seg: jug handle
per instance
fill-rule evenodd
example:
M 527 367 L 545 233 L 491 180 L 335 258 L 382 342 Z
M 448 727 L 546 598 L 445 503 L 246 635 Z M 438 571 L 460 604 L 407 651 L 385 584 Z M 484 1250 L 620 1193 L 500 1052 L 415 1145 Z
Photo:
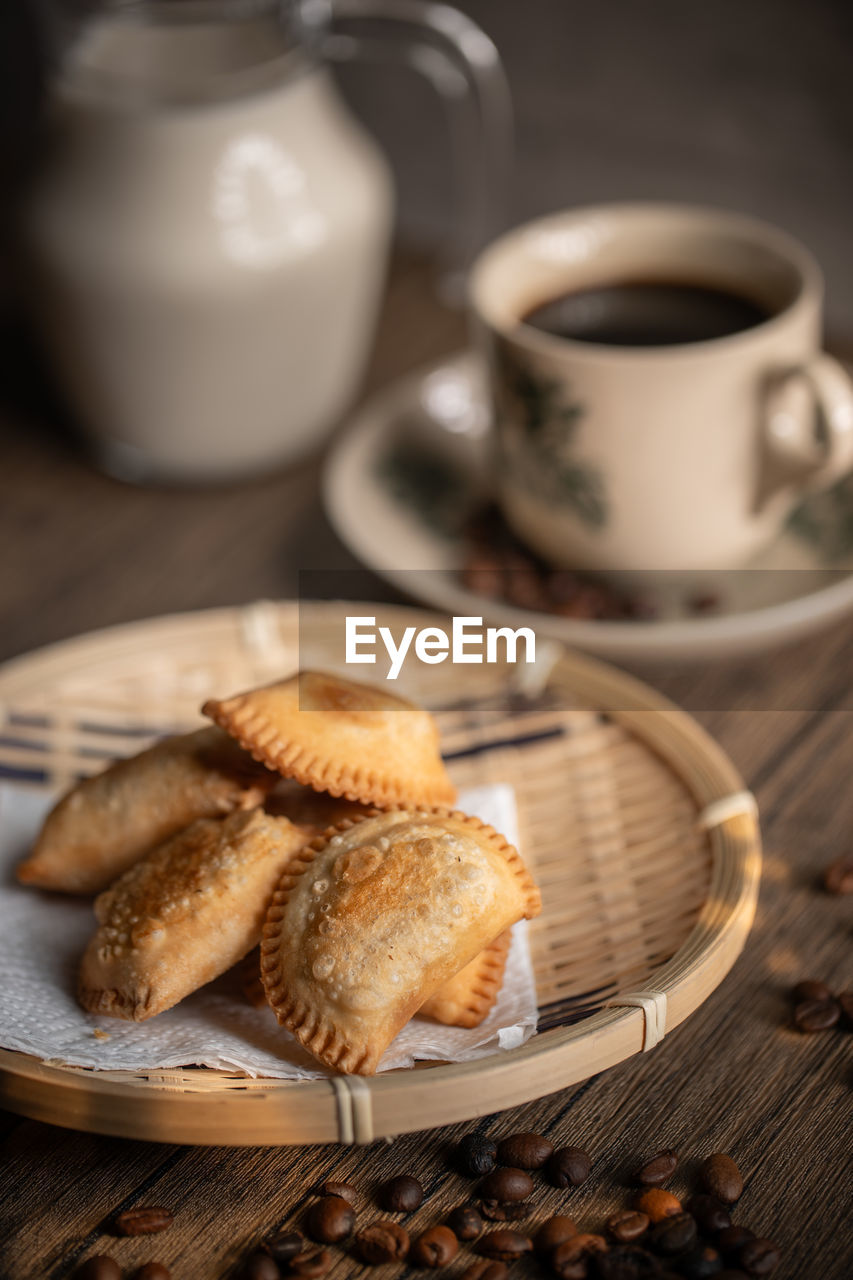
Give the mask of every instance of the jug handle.
M 447 111 L 458 210 L 451 239 L 445 251 L 440 287 L 446 301 L 457 304 L 464 300 L 467 270 L 476 253 L 504 224 L 513 149 L 513 118 L 509 89 L 497 49 L 485 32 L 466 15 L 449 5 L 431 0 L 333 0 L 330 24 L 322 41 L 322 53 L 331 60 L 346 61 L 358 58 L 399 61 L 401 53 L 409 65 L 430 80 Z

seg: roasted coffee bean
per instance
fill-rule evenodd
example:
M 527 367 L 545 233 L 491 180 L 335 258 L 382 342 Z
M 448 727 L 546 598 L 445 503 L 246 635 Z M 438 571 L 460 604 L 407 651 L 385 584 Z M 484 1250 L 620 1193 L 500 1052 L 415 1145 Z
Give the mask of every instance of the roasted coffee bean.
M 716 1275 L 715 1280 L 748 1280 L 746 1273 L 738 1269 L 732 1269 L 727 1267 L 720 1271 Z
M 471 1177 L 481 1177 L 494 1169 L 496 1160 L 497 1146 L 491 1139 L 474 1134 L 468 1134 L 458 1144 L 455 1150 L 456 1163 L 461 1171 Z
M 435 1269 L 449 1264 L 457 1255 L 459 1246 L 455 1233 L 448 1226 L 438 1225 L 427 1230 L 413 1243 L 408 1256 L 409 1266 Z
M 328 1250 L 324 1249 L 314 1251 L 307 1249 L 292 1258 L 288 1265 L 289 1274 L 298 1277 L 302 1280 L 319 1280 L 330 1268 L 332 1264 L 332 1256 Z
M 802 1033 L 810 1034 L 830 1029 L 838 1023 L 841 1011 L 838 1003 L 834 998 L 817 1000 L 813 999 L 800 1001 L 795 1007 L 793 1020 L 796 1027 Z
M 293 1230 L 282 1230 L 266 1241 L 263 1247 L 279 1265 L 286 1265 L 293 1258 L 306 1250 L 306 1242 L 304 1237 L 300 1232 Z
M 644 1213 L 635 1209 L 625 1209 L 616 1212 L 609 1217 L 606 1224 L 606 1231 L 613 1239 L 622 1244 L 630 1244 L 642 1237 L 650 1226 L 650 1218 Z
M 737 1257 L 742 1246 L 749 1241 L 755 1238 L 755 1234 L 747 1227 L 734 1224 L 721 1232 L 715 1242 L 717 1247 L 727 1261 L 733 1262 L 737 1260 Z
M 715 1197 L 707 1194 L 699 1194 L 692 1197 L 687 1203 L 685 1207 L 695 1219 L 700 1230 L 704 1235 L 714 1235 L 731 1226 L 731 1216 L 727 1208 Z
M 484 1202 L 493 1201 L 503 1204 L 525 1200 L 533 1193 L 534 1183 L 529 1174 L 524 1170 L 508 1167 L 494 1170 L 481 1181 L 478 1188 L 479 1195 Z
M 117 1215 L 114 1222 L 117 1233 L 124 1236 L 136 1236 L 156 1233 L 164 1230 L 170 1226 L 173 1221 L 173 1214 L 169 1209 L 157 1206 L 142 1206 L 126 1210 Z
M 830 893 L 837 895 L 853 893 L 853 854 L 846 854 L 835 860 L 827 866 L 823 874 L 823 881 L 825 889 Z
M 680 1213 L 663 1219 L 652 1228 L 649 1237 L 649 1244 L 654 1251 L 662 1255 L 671 1256 L 683 1253 L 693 1248 L 697 1241 L 697 1225 L 691 1214 Z
M 347 1201 L 350 1205 L 355 1206 L 360 1198 L 359 1192 L 348 1183 L 332 1180 L 328 1180 L 321 1185 L 320 1194 L 324 1196 L 337 1196 Z
M 736 1204 L 744 1190 L 742 1176 L 734 1160 L 725 1153 L 713 1153 L 704 1160 L 700 1169 L 700 1182 L 705 1191 L 726 1205 Z
M 144 1264 L 133 1273 L 133 1280 L 171 1280 L 171 1272 L 161 1263 L 155 1261 Z
M 494 1222 L 519 1221 L 529 1216 L 532 1211 L 532 1207 L 529 1201 L 512 1202 L 507 1203 L 491 1200 L 480 1202 L 480 1211 L 484 1219 Z
M 546 1169 L 547 1175 L 552 1185 L 561 1189 L 579 1186 L 588 1178 L 591 1170 L 591 1160 L 587 1152 L 579 1148 L 568 1146 L 556 1150 L 547 1162 Z
M 281 1273 L 277 1264 L 268 1253 L 261 1251 L 256 1251 L 246 1259 L 240 1272 L 241 1280 L 280 1280 Z
M 534 1132 L 520 1132 L 500 1140 L 497 1149 L 497 1160 L 499 1164 L 527 1170 L 540 1169 L 554 1152 L 554 1145 L 544 1137 Z
M 842 1024 L 849 1030 L 853 1030 L 853 991 L 845 991 L 838 994 L 837 1000 L 840 1010 Z
M 533 1238 L 534 1249 L 540 1257 L 547 1259 L 556 1248 L 567 1240 L 578 1234 L 576 1225 L 572 1218 L 562 1215 L 556 1215 L 543 1222 L 536 1232 Z
M 645 1250 L 635 1246 L 618 1246 L 607 1253 L 597 1255 L 595 1259 L 595 1276 L 600 1280 L 658 1280 L 662 1276 L 659 1261 Z
M 401 1213 L 413 1212 L 422 1204 L 424 1197 L 424 1191 L 420 1182 L 414 1177 L 407 1175 L 400 1175 L 392 1178 L 384 1183 L 380 1188 L 378 1196 L 380 1206 L 387 1211 Z
M 562 1280 L 584 1280 L 590 1272 L 590 1265 L 595 1256 L 606 1253 L 608 1246 L 604 1238 L 598 1235 L 587 1233 L 581 1233 L 574 1236 L 556 1248 L 551 1256 L 550 1265 L 553 1272 Z
M 484 1228 L 483 1218 L 474 1206 L 458 1206 L 449 1214 L 446 1220 L 446 1224 L 454 1233 L 459 1240 L 468 1241 L 478 1238 Z
M 825 982 L 818 980 L 802 980 L 796 984 L 792 990 L 792 999 L 797 1003 L 808 1000 L 831 1000 L 834 994 Z
M 491 1232 L 481 1237 L 476 1246 L 477 1251 L 481 1256 L 506 1262 L 511 1262 L 532 1250 L 532 1242 L 528 1237 L 509 1229 L 504 1229 Z
M 674 1149 L 664 1149 L 655 1154 L 636 1170 L 634 1177 L 634 1181 L 641 1186 L 660 1186 L 672 1176 L 678 1164 L 678 1156 Z
M 340 1242 L 351 1234 L 355 1225 L 355 1214 L 351 1205 L 340 1196 L 324 1196 L 313 1204 L 309 1210 L 305 1222 L 306 1230 L 311 1239 L 323 1244 Z
M 383 1220 L 375 1223 L 361 1230 L 355 1238 L 356 1249 L 360 1260 L 369 1265 L 378 1265 L 402 1260 L 407 1256 L 410 1245 L 409 1235 L 401 1225 L 392 1220 Z
M 459 1280 L 507 1280 L 508 1273 L 506 1265 L 500 1261 L 483 1258 L 475 1261 L 460 1275 Z
M 112 1257 L 105 1255 L 95 1255 L 83 1262 L 73 1273 L 74 1280 L 121 1280 L 121 1271 L 119 1265 Z
M 681 1203 L 675 1196 L 662 1188 L 649 1188 L 636 1194 L 633 1199 L 633 1208 L 646 1215 L 651 1223 L 655 1224 L 666 1218 L 681 1214 L 683 1210 Z
M 687 1280 L 706 1280 L 706 1278 L 718 1275 L 722 1268 L 722 1259 L 718 1251 L 710 1245 L 699 1245 L 678 1259 L 677 1265 L 680 1274 Z
M 773 1242 L 765 1238 L 755 1237 L 744 1244 L 738 1252 L 737 1261 L 738 1266 L 750 1277 L 762 1277 L 770 1275 L 776 1268 L 780 1261 L 780 1252 Z

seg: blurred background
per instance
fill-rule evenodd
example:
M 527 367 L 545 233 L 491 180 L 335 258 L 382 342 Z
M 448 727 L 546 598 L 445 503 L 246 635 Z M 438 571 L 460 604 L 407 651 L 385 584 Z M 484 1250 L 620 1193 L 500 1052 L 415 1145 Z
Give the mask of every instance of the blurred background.
M 461 0 L 458 7 L 480 25 L 496 44 L 508 77 L 516 123 L 515 160 L 506 208 L 492 210 L 494 223 L 509 225 L 551 209 L 613 199 L 675 199 L 723 206 L 764 216 L 808 243 L 827 277 L 827 328 L 836 347 L 853 342 L 853 255 L 849 252 L 853 193 L 853 94 L 849 69 L 853 52 L 853 8 L 842 0 L 718 0 L 713 6 L 674 0 L 617 0 L 599 5 L 572 0 Z M 213 488 L 128 487 L 89 466 L 74 439 L 72 416 L 46 362 L 37 355 L 25 317 L 27 284 L 15 238 L 16 197 L 34 168 L 42 87 L 34 5 L 8 0 L 0 9 L 0 140 L 4 186 L 0 299 L 0 534 L 7 549 L 0 572 L 1 657 L 85 629 L 160 612 L 296 594 L 300 568 L 354 569 L 358 563 L 332 532 L 321 510 L 318 452 L 288 469 Z M 440 299 L 435 261 L 458 216 L 450 178 L 448 122 L 433 91 L 412 69 L 385 60 L 334 69 L 344 98 L 386 154 L 394 171 L 398 205 L 393 257 L 369 365 L 358 394 L 364 396 L 427 361 L 466 346 L 465 314 Z M 372 595 L 386 599 L 394 590 L 368 577 Z

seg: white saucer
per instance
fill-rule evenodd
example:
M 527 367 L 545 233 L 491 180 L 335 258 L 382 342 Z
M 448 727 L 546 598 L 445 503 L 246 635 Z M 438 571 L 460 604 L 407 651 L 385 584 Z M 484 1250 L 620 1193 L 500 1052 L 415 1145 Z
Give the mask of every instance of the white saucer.
M 476 615 L 507 626 L 531 625 L 539 634 L 591 652 L 624 659 L 715 657 L 742 654 L 796 639 L 853 611 L 853 476 L 828 493 L 811 497 L 800 507 L 776 542 L 746 568 L 697 575 L 693 594 L 718 598 L 713 614 L 689 613 L 690 583 L 681 578 L 671 598 L 660 597 L 658 616 L 652 620 L 603 621 L 567 618 L 527 610 L 476 595 L 463 585 L 460 574 L 466 552 L 461 530 L 465 518 L 488 499 L 488 418 L 481 365 L 467 352 L 432 365 L 392 385 L 362 408 L 329 457 L 323 478 L 326 513 L 341 539 L 366 565 L 409 596 L 452 614 Z

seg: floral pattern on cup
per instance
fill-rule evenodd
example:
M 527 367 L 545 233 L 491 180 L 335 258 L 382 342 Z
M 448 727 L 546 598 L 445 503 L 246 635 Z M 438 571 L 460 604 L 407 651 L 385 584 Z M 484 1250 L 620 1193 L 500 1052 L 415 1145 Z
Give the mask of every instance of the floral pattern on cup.
M 608 517 L 607 495 L 601 472 L 576 456 L 577 430 L 586 413 L 585 405 L 566 396 L 566 383 L 542 375 L 508 343 L 498 341 L 494 346 L 497 369 L 497 401 L 495 405 L 496 442 L 501 470 L 510 468 L 529 491 L 551 505 L 567 506 L 590 530 L 606 527 Z

